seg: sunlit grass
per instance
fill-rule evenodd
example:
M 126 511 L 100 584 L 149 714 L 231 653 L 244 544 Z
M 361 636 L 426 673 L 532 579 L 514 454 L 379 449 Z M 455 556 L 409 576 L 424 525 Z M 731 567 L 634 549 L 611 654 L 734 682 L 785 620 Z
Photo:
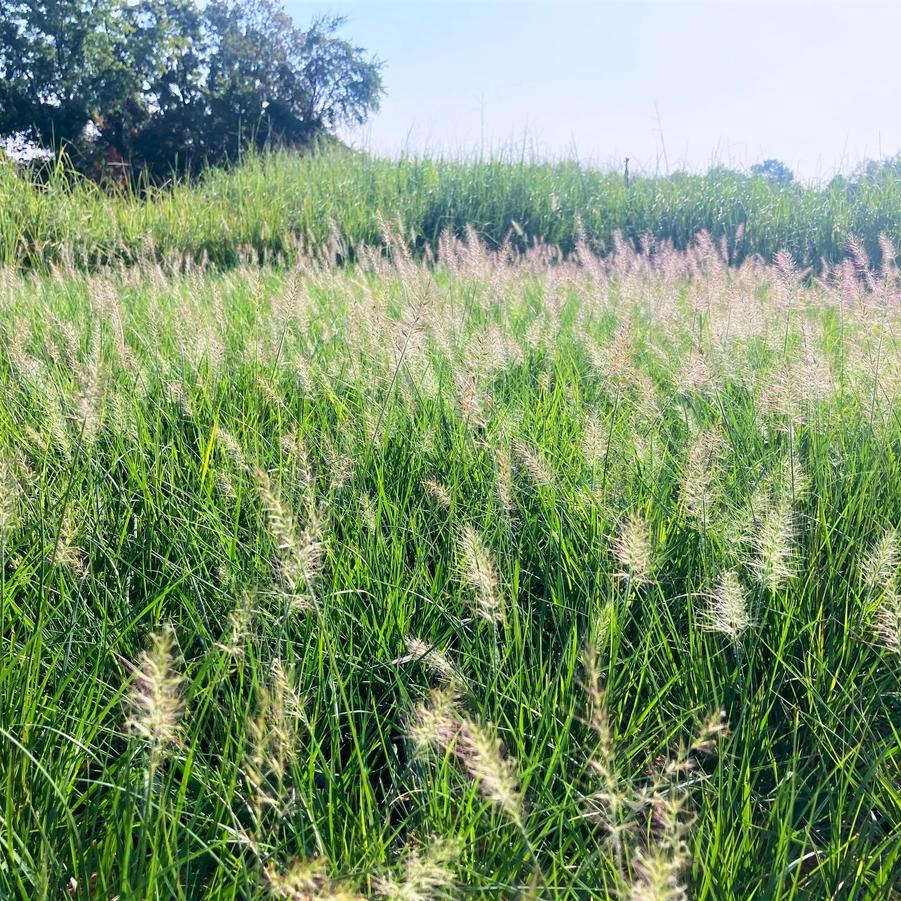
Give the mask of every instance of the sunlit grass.
M 493 897 L 890 898 L 899 863 L 899 600 L 901 292 L 896 273 L 838 271 L 806 286 L 788 259 L 729 270 L 709 244 L 643 256 L 627 251 L 549 266 L 545 249 L 513 261 L 447 239 L 435 266 L 365 254 L 339 270 L 303 259 L 295 268 L 138 267 L 85 274 L 74 267 L 38 276 L 2 271 L 0 460 L 0 895 L 20 898 Z
M 881 260 L 880 233 L 901 245 L 901 183 L 891 170 L 854 185 L 840 179 L 825 186 L 779 186 L 719 169 L 703 175 L 676 174 L 666 177 L 632 177 L 628 185 L 620 173 L 595 170 L 572 162 L 536 163 L 512 152 L 488 159 L 460 161 L 431 158 L 388 160 L 336 150 L 302 156 L 283 154 L 252 156 L 231 171 L 213 170 L 197 182 L 107 193 L 88 181 L 68 176 L 62 164 L 35 180 L 0 162 L 0 262 L 44 269 L 56 263 L 85 267 L 147 258 L 207 260 L 219 266 L 234 266 L 247 259 L 295 259 L 303 248 L 329 258 L 347 259 L 362 244 L 381 246 L 386 225 L 405 224 L 401 239 L 415 249 L 435 248 L 445 230 L 461 236 L 471 227 L 494 248 L 508 242 L 520 249 L 539 239 L 571 252 L 584 237 L 596 251 L 610 251 L 620 236 L 637 243 L 649 236 L 685 249 L 703 229 L 737 262 L 756 252 L 768 259 L 785 249 L 801 264 L 819 268 L 824 259 L 835 264 L 846 256 L 848 236 L 855 236 L 870 259 Z

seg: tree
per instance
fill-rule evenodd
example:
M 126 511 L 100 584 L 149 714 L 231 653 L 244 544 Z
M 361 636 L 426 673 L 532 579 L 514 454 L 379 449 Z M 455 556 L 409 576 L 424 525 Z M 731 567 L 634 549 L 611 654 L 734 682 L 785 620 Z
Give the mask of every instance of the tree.
M 901 153 L 878 160 L 867 159 L 857 165 L 851 175 L 849 180 L 852 184 L 859 185 L 863 183 L 876 183 L 891 178 L 897 179 L 901 174 Z
M 318 19 L 306 31 L 297 27 L 276 0 L 212 0 L 204 4 L 191 0 L 0 0 L 0 137 L 26 134 L 36 143 L 57 152 L 64 149 L 81 169 L 96 169 L 99 161 L 126 163 L 163 175 L 172 167 L 183 170 L 236 158 L 247 146 L 302 146 L 343 124 L 362 123 L 377 107 L 382 91 L 381 64 L 335 34 L 344 20 L 333 17 Z
M 787 186 L 794 181 L 794 174 L 784 163 L 777 159 L 768 159 L 760 163 L 756 164 L 751 167 L 751 171 L 752 175 L 763 178 L 772 184 L 780 187 Z

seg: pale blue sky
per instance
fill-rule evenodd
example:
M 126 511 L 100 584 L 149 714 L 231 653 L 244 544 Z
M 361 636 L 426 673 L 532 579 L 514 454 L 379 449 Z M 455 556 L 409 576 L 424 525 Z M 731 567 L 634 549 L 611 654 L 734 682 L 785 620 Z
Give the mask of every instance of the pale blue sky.
M 387 97 L 368 125 L 351 135 L 353 142 L 380 154 L 395 155 L 405 150 L 462 155 L 523 142 L 543 157 L 577 156 L 585 161 L 619 168 L 624 155 L 645 172 L 704 168 L 714 161 L 741 168 L 770 156 L 781 158 L 804 179 L 823 178 L 851 169 L 861 159 L 901 152 L 901 3 L 729 2 L 542 2 L 425 0 L 402 2 L 285 0 L 288 9 L 301 25 L 318 13 L 342 13 L 348 18 L 342 33 L 384 59 Z

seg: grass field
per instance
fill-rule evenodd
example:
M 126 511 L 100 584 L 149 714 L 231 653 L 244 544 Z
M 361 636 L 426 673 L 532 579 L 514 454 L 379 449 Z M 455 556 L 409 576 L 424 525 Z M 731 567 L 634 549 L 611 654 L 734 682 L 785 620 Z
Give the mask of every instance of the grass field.
M 786 255 L 729 269 L 709 238 L 681 253 L 663 246 L 639 255 L 624 245 L 602 260 L 583 248 L 563 263 L 546 247 L 515 258 L 446 237 L 431 267 L 411 258 L 395 236 L 391 258 L 364 250 L 344 269 L 298 256 L 294 267 L 158 265 L 153 253 L 133 267 L 83 273 L 74 259 L 39 274 L 2 270 L 0 386 L 0 898 L 379 898 L 885 899 L 896 897 L 901 845 L 899 706 L 901 638 L 901 279 L 896 269 L 869 270 L 863 255 L 809 282 Z M 73 246 L 87 233 L 68 220 L 64 240 Z
M 303 249 L 346 257 L 361 245 L 381 245 L 386 222 L 393 228 L 404 222 L 404 239 L 412 248 L 436 250 L 439 236 L 449 230 L 461 238 L 470 226 L 493 248 L 508 241 L 521 249 L 538 238 L 570 254 L 584 237 L 600 253 L 613 249 L 617 233 L 636 245 L 648 235 L 684 250 L 702 229 L 726 245 L 733 263 L 757 253 L 772 261 L 778 251 L 789 251 L 800 265 L 820 268 L 823 260 L 834 264 L 846 257 L 848 236 L 855 236 L 872 260 L 881 260 L 880 234 L 901 245 L 901 165 L 855 182 L 837 179 L 824 186 L 795 184 L 783 187 L 725 170 L 660 177 L 633 176 L 627 185 L 622 173 L 601 171 L 572 162 L 539 163 L 511 153 L 494 158 L 463 161 L 423 158 L 393 161 L 345 152 L 324 152 L 302 156 L 283 154 L 253 157 L 229 171 L 211 170 L 202 180 L 147 191 L 129 190 L 111 194 L 83 179 L 72 179 L 58 166 L 48 178 L 33 179 L 11 165 L 0 162 L 0 263 L 46 270 L 52 264 L 92 268 L 107 263 L 179 256 L 228 268 L 248 259 L 296 259 Z

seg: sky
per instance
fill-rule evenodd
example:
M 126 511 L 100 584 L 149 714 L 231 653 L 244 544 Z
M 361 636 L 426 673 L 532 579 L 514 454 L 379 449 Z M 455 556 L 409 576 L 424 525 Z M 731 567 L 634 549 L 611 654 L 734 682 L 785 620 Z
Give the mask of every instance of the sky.
M 901 2 L 864 3 L 768 2 L 595 2 L 564 0 L 540 2 L 435 0 L 324 2 L 285 0 L 286 8 L 302 26 L 318 14 L 343 14 L 347 20 L 340 34 L 383 59 L 386 93 L 379 110 L 366 125 L 343 136 L 356 146 L 390 157 L 406 152 L 462 156 L 506 150 L 551 159 L 576 157 L 589 164 L 620 169 L 628 155 L 632 171 L 665 173 L 677 169 L 702 170 L 715 163 L 742 169 L 771 156 L 782 160 L 804 181 L 826 180 L 837 172 L 849 173 L 861 160 L 901 153 Z

